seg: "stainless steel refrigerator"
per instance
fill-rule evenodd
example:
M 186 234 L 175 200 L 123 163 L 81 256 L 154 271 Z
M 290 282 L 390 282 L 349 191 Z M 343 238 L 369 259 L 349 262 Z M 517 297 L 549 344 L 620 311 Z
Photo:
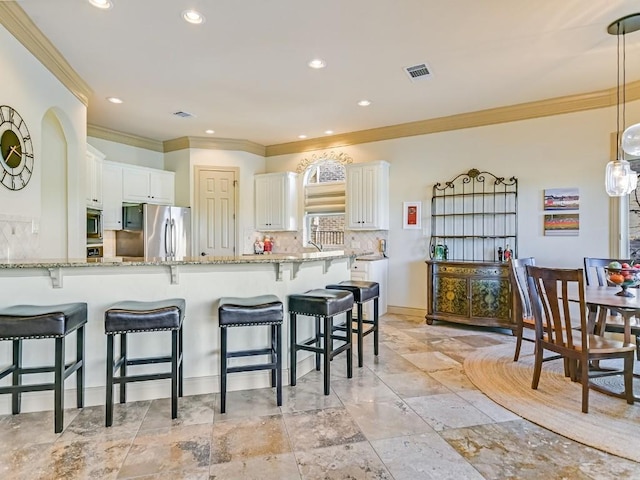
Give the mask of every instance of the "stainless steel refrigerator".
M 123 231 L 116 231 L 116 256 L 129 257 L 160 258 L 178 258 L 191 256 L 191 208 L 146 204 L 123 207 Z

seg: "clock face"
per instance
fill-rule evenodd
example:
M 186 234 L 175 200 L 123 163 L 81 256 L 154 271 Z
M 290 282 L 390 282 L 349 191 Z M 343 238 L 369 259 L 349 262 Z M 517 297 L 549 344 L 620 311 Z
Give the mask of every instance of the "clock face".
M 29 132 L 24 121 L 15 109 L 9 106 L 0 105 L 0 184 L 11 190 L 20 190 L 27 185 L 32 175 L 34 164 L 33 146 Z

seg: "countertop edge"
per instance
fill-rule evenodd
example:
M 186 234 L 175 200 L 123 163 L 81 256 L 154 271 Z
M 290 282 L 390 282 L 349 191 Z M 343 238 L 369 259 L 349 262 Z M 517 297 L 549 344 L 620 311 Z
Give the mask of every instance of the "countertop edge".
M 343 259 L 349 259 L 353 260 L 361 256 L 367 255 L 372 252 L 347 252 L 333 255 L 329 252 L 322 252 L 319 254 L 311 253 L 284 255 L 286 254 L 260 255 L 252 255 L 229 257 L 192 257 L 181 259 L 153 259 L 125 260 L 121 257 L 96 259 L 38 260 L 17 260 L 13 262 L 0 261 L 0 270 L 17 269 L 35 269 L 113 267 L 146 266 L 167 266 L 198 265 L 245 264 L 268 264 L 291 263 L 304 263 Z

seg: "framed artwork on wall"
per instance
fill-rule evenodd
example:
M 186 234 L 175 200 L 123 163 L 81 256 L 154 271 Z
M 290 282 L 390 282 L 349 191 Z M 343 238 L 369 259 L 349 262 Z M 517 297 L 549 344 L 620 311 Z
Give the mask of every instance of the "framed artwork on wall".
M 578 236 L 579 232 L 579 213 L 568 213 L 566 214 L 544 214 L 544 236 Z
M 421 202 L 403 202 L 403 229 L 421 229 Z
M 579 210 L 579 188 L 555 188 L 553 189 L 544 189 L 544 210 Z

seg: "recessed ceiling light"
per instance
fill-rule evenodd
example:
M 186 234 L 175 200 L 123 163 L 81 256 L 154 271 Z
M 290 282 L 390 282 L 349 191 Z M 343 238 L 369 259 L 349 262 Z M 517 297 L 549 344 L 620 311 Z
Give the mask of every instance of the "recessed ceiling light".
M 124 101 L 119 98 L 115 97 L 108 97 L 107 100 L 112 103 L 117 104 L 122 104 L 123 102 Z
M 204 23 L 205 19 L 203 15 L 198 12 L 194 10 L 186 10 L 182 12 L 182 16 L 184 20 L 190 23 L 195 24 L 200 24 Z
M 208 134 L 214 134 L 215 132 L 215 131 L 211 129 L 209 129 L 205 130 L 205 133 Z
M 360 106 L 365 107 L 371 105 L 371 101 L 364 99 L 356 103 Z
M 109 9 L 113 7 L 113 3 L 112 0 L 89 0 L 89 3 L 95 7 L 102 9 Z
M 326 62 L 324 60 L 320 59 L 312 59 L 308 64 L 309 67 L 316 69 L 320 69 L 325 67 L 326 66 Z
M 302 134 L 297 136 L 299 137 L 297 138 L 302 139 L 306 139 L 307 137 L 307 135 Z
M 327 130 L 324 132 L 326 135 L 330 135 L 334 133 L 334 131 L 332 130 Z

